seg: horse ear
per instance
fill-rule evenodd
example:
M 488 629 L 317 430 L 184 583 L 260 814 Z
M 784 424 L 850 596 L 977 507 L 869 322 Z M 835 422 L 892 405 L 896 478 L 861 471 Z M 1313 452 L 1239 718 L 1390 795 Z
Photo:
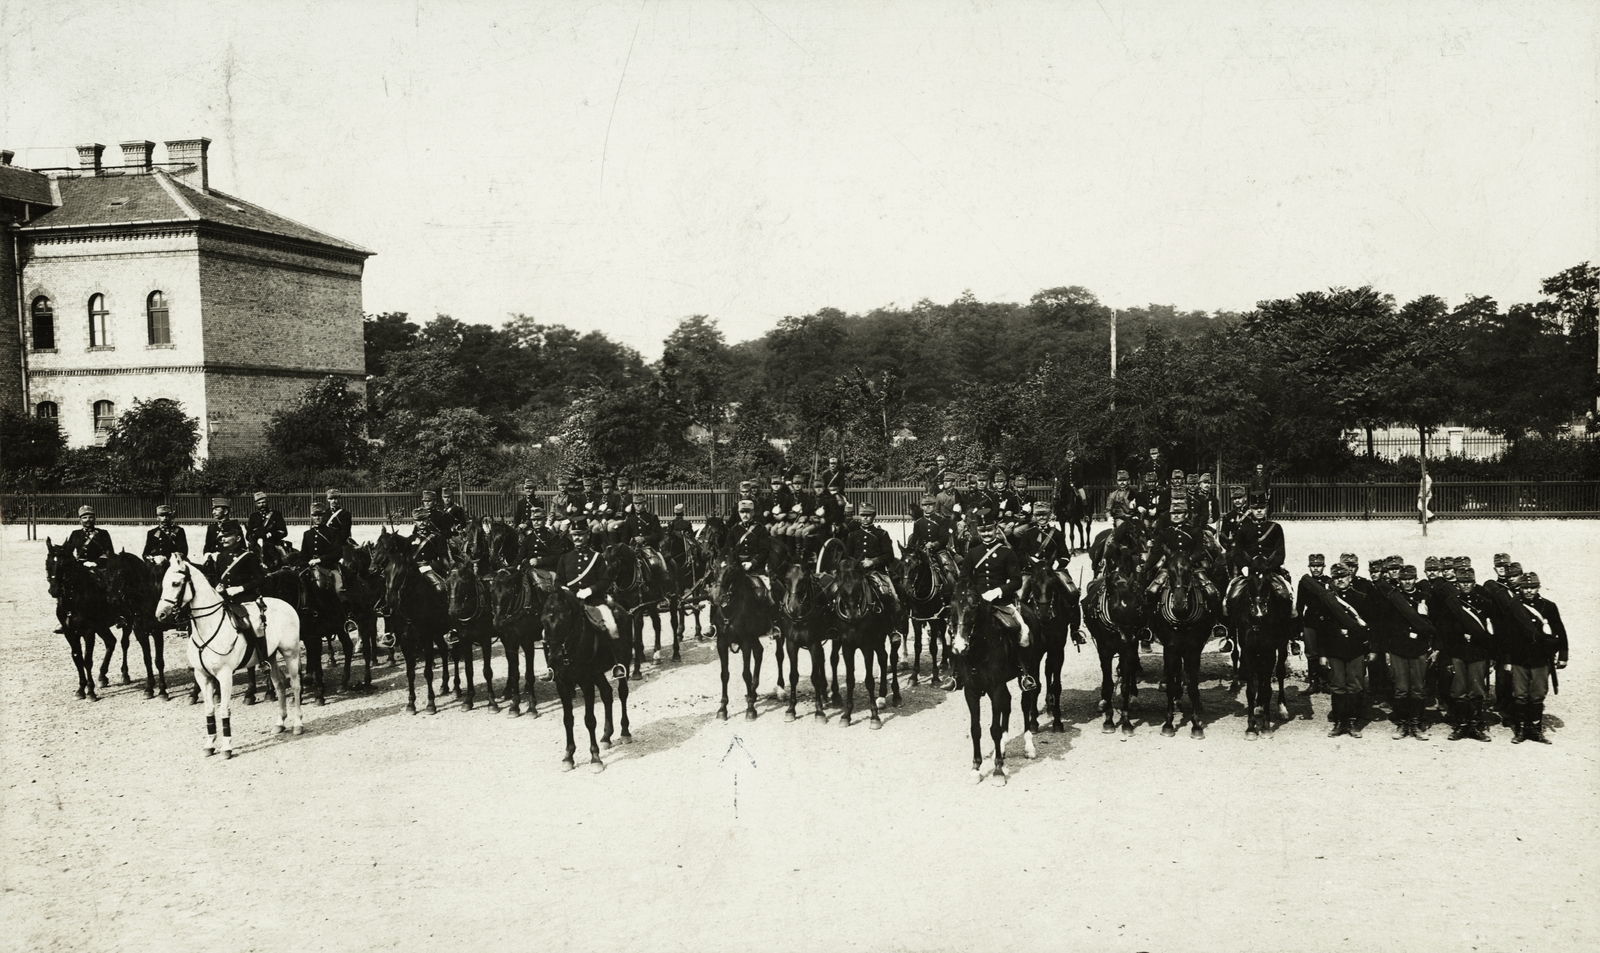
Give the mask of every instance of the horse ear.
M 51 537 L 47 536 L 46 542 L 47 544 L 47 551 L 53 551 L 57 548 L 53 542 Z

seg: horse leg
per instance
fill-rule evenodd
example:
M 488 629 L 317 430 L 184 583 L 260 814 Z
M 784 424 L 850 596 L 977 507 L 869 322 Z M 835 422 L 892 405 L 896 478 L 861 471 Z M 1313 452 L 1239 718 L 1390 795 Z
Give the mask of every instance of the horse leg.
M 325 706 L 325 672 L 323 664 L 323 647 L 325 639 L 322 634 L 318 634 L 310 645 L 302 644 L 309 664 L 308 669 L 318 706 Z
M 1243 662 L 1242 653 L 1242 633 L 1231 633 L 1233 645 L 1230 651 L 1230 682 L 1228 690 L 1230 694 L 1236 694 L 1240 691 Z
M 1247 720 L 1246 739 L 1256 740 L 1260 737 L 1258 725 L 1261 700 L 1257 668 L 1259 649 L 1252 643 L 1243 659 L 1243 671 L 1245 687 L 1247 711 Z
M 973 752 L 972 772 L 974 781 L 980 783 L 984 779 L 981 770 L 983 760 L 982 745 L 982 729 L 980 721 L 980 713 L 982 693 L 978 692 L 969 679 L 964 693 L 969 710 L 970 720 L 970 730 Z
M 926 623 L 911 617 L 909 624 L 913 654 L 908 685 L 915 686 L 919 683 L 920 669 L 920 658 L 922 650 L 922 642 Z
M 837 707 L 842 704 L 838 683 L 838 668 L 841 654 L 840 639 L 836 638 L 832 640 L 830 657 L 831 669 L 831 691 L 830 704 Z
M 341 626 L 337 631 L 337 636 L 343 656 L 343 674 L 340 692 L 347 693 L 351 690 L 351 675 L 355 649 L 354 643 L 348 632 Z
M 130 636 L 132 625 L 123 625 L 120 641 L 122 654 L 121 665 L 121 684 L 126 685 L 131 684 L 131 678 L 128 660 Z
M 1096 647 L 1100 662 L 1102 674 L 1100 710 L 1105 714 L 1101 732 L 1109 734 L 1115 732 L 1114 717 L 1117 708 L 1114 703 L 1113 664 L 1117 654 L 1114 645 L 1103 645 L 1097 638 Z
M 1166 718 L 1162 727 L 1162 734 L 1169 737 L 1175 735 L 1176 731 L 1174 722 L 1177 710 L 1178 698 L 1182 693 L 1181 672 L 1182 655 L 1174 645 L 1166 645 L 1163 652 L 1164 689 L 1168 698 Z M 1175 636 L 1168 642 L 1176 642 Z
M 1134 731 L 1131 719 L 1131 698 L 1137 694 L 1137 678 L 1140 664 L 1136 647 L 1133 642 L 1126 642 L 1120 650 L 1119 672 L 1120 679 L 1121 714 L 1119 727 L 1124 737 L 1132 736 Z
M 827 684 L 825 670 L 825 658 L 821 639 L 813 638 L 808 648 L 811 666 L 811 678 L 814 695 L 814 718 L 819 721 L 825 721 L 824 702 L 827 690 Z M 793 660 L 790 668 L 793 669 Z
M 1288 650 L 1286 642 L 1277 649 L 1277 663 L 1275 669 L 1277 688 L 1276 698 L 1269 707 L 1279 719 L 1287 721 L 1289 717 L 1284 695 L 1283 686 L 1286 675 Z M 1267 726 L 1270 734 L 1271 726 L 1270 720 Z
M 1052 716 L 1052 732 L 1062 733 L 1065 729 L 1061 719 L 1060 702 L 1062 688 L 1061 674 L 1064 663 L 1064 653 L 1065 645 L 1052 643 L 1048 651 L 1045 668 L 1046 678 L 1046 700 L 1048 709 Z
M 997 688 L 989 693 L 992 714 L 991 725 L 991 735 L 994 746 L 994 760 L 992 776 L 999 784 L 1004 785 L 1008 779 L 1004 769 L 1004 741 L 1009 729 L 1009 724 L 1012 708 L 1011 692 L 1004 682 L 999 682 Z
M 595 688 L 594 683 L 586 681 L 582 687 L 585 704 L 585 715 L 584 722 L 589 734 L 591 755 L 590 762 L 590 768 L 592 772 L 597 773 L 603 771 L 605 766 L 600 757 L 600 750 L 596 735 L 597 720 L 594 712 Z
M 105 644 L 105 654 L 99 670 L 99 687 L 110 687 L 110 682 L 108 676 L 109 667 L 115 656 L 117 642 L 109 627 L 98 629 L 98 635 Z
M 1199 685 L 1201 656 L 1204 646 L 1204 636 L 1196 636 L 1191 640 L 1193 644 L 1186 649 L 1184 658 L 1185 678 L 1191 706 L 1191 737 L 1199 739 L 1204 737 L 1204 714 Z
M 73 632 L 69 630 L 65 636 L 73 662 L 78 681 L 76 697 L 83 700 L 87 697 L 86 688 L 93 690 L 92 668 L 86 666 L 84 660 L 84 653 L 81 639 Z M 86 670 L 89 675 L 86 679 Z
M 501 639 L 507 666 L 507 680 L 503 696 L 504 700 L 508 702 L 510 716 L 517 717 L 521 715 L 520 696 L 520 654 L 523 650 L 522 640 L 502 634 Z M 531 688 L 532 665 L 530 660 L 529 666 L 530 684 Z
M 215 678 L 197 669 L 195 675 L 197 686 L 202 690 L 206 712 L 206 739 L 204 745 L 204 751 L 207 756 L 214 755 L 218 744 L 218 731 L 216 715 L 217 709 L 216 691 L 219 687 Z
M 231 728 L 231 699 L 233 680 L 233 669 L 222 665 L 216 673 L 217 690 L 218 690 L 216 711 L 220 732 L 220 749 L 225 760 L 233 758 Z
M 846 645 L 843 650 L 846 673 L 846 689 L 843 709 L 840 720 L 843 726 L 850 725 L 854 707 L 855 669 L 855 657 L 856 651 L 853 647 Z
M 720 663 L 721 697 L 720 705 L 717 714 L 719 719 L 726 721 L 728 717 L 728 706 L 729 702 L 728 691 L 729 671 L 728 646 L 725 638 L 718 636 L 717 649 Z
M 433 677 L 434 645 L 430 643 L 425 643 L 421 648 L 424 658 L 424 680 L 428 696 L 427 713 L 432 714 L 437 714 L 436 699 L 433 683 Z M 441 669 L 446 669 L 447 661 L 441 663 Z
M 682 605 L 681 599 L 674 598 L 669 604 L 669 610 L 672 626 L 672 661 L 681 661 L 680 645 L 683 639 L 684 627 L 681 615 Z
M 627 701 L 629 694 L 629 679 L 618 679 L 617 692 L 620 720 L 620 741 L 625 744 L 631 743 L 632 739 L 627 709 Z
M 415 685 L 416 667 L 416 660 L 413 652 L 407 651 L 405 655 L 407 680 L 408 684 L 408 701 L 405 710 L 412 714 L 417 714 Z M 425 677 L 431 680 L 431 671 Z
M 774 636 L 774 663 L 776 667 L 776 683 L 773 695 L 773 700 L 779 700 L 785 687 L 783 662 L 785 650 L 785 637 L 784 630 L 785 622 L 780 618 L 777 630 Z M 793 678 L 791 672 L 791 683 Z
M 165 675 L 164 650 L 165 630 L 158 626 L 152 634 L 157 674 L 158 696 L 164 700 L 170 700 Z
M 602 702 L 604 713 L 604 720 L 603 733 L 600 739 L 600 743 L 603 748 L 609 750 L 612 746 L 612 738 L 614 731 L 612 702 L 613 698 L 611 684 L 609 678 L 602 676 L 597 679 L 596 687 Z M 625 684 L 627 679 L 620 679 L 618 685 Z
M 747 721 L 754 721 L 758 715 L 755 704 L 757 698 L 761 665 L 764 650 L 760 638 L 758 637 L 752 640 L 747 650 L 741 653 L 744 659 L 744 672 L 747 691 L 747 709 L 745 715 Z
M 776 651 L 780 654 L 787 652 L 790 664 L 791 677 L 788 687 L 788 703 L 784 720 L 788 722 L 795 721 L 798 717 L 796 712 L 798 677 L 798 640 L 791 631 L 790 637 Z M 815 673 L 815 665 L 812 672 Z
M 557 677 L 557 690 L 562 704 L 566 743 L 562 767 L 562 771 L 572 771 L 575 766 L 574 762 L 576 747 L 574 732 L 574 686 L 565 678 Z
M 642 657 L 644 653 L 643 633 L 645 618 L 640 606 L 628 613 L 629 621 L 629 628 L 633 636 L 632 667 L 630 676 L 636 678 L 642 678 Z

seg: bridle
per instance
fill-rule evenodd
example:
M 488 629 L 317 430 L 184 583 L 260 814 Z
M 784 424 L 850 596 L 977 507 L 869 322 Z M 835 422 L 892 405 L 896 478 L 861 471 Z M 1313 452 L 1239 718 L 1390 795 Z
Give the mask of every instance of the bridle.
M 189 608 L 189 637 L 204 670 L 213 678 L 217 674 L 206 665 L 203 654 L 221 634 L 227 620 L 224 603 L 221 599 L 213 606 L 199 613 L 194 612 L 192 602 L 197 590 L 192 579 L 192 565 L 184 562 L 180 571 L 183 581 L 174 595 L 164 595 L 158 603 L 157 614 L 159 618 L 162 607 L 170 605 L 174 613 L 180 604 Z M 208 637 L 201 641 L 199 620 L 216 616 L 216 623 Z M 211 650 L 225 656 L 231 650 L 239 635 L 236 628 L 233 633 L 234 640 L 224 648 Z
M 470 567 L 454 566 L 445 580 L 450 603 L 454 605 L 458 592 L 464 587 L 469 595 L 461 601 L 471 604 L 466 615 L 459 615 L 453 611 L 449 613 L 453 620 L 459 622 L 471 622 L 481 614 L 481 602 L 479 590 L 480 582 Z

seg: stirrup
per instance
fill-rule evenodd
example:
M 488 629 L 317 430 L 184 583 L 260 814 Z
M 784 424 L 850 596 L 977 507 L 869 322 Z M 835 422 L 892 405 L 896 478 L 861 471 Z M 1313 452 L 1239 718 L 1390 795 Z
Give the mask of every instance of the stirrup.
M 609 673 L 611 678 L 621 680 L 628 678 L 628 671 L 626 667 L 620 663 L 614 663 Z
M 1028 692 L 1038 690 L 1038 682 L 1031 675 L 1024 673 L 1019 675 L 1018 680 L 1018 684 L 1021 691 Z
M 443 638 L 444 643 L 449 647 L 453 647 L 459 643 L 459 637 L 455 630 L 451 629 L 444 631 Z

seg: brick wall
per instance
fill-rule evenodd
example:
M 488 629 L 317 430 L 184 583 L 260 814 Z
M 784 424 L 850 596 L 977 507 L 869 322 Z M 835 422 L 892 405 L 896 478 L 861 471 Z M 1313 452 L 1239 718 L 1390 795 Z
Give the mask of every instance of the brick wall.
M 16 294 L 17 288 L 13 254 L 14 238 L 4 227 L 14 218 L 7 215 L 4 205 L 0 205 L 0 407 L 24 409 L 21 367 L 22 345 L 18 320 Z
M 274 412 L 295 405 L 307 389 L 318 381 L 316 377 L 213 371 L 205 375 L 206 422 L 212 453 L 224 455 L 266 449 L 265 432 Z M 365 395 L 365 380 L 346 380 L 351 392 Z

